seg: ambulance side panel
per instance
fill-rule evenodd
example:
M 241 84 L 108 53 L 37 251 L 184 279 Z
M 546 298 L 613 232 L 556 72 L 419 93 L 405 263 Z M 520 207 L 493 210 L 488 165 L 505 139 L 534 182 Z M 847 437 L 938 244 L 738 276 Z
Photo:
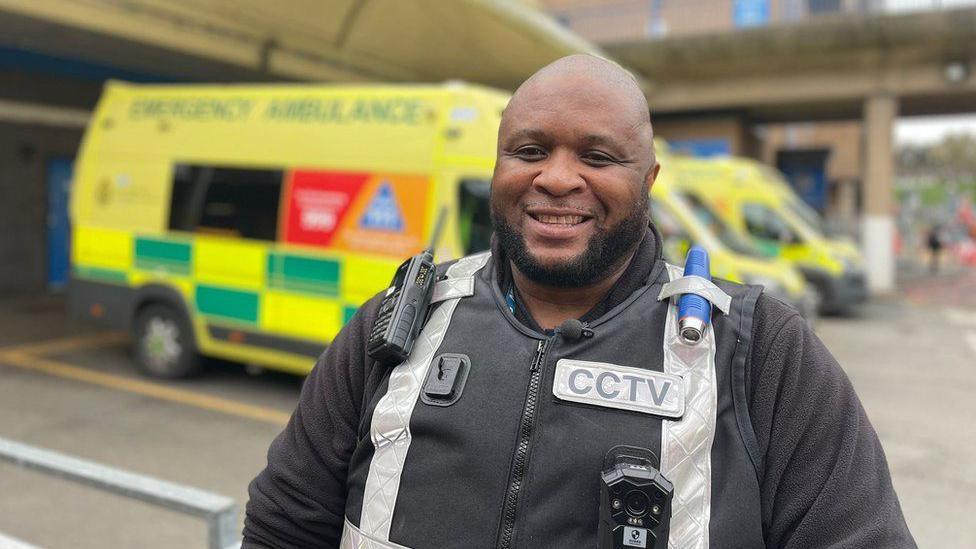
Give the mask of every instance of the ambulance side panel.
M 398 263 L 425 247 L 442 204 L 450 209 L 437 259 L 446 260 L 462 253 L 457 227 L 457 186 L 463 177 L 489 178 L 498 118 L 479 115 L 482 103 L 498 104 L 502 94 L 476 88 L 432 86 L 320 87 L 290 86 L 137 86 L 109 83 L 88 130 L 80 154 L 71 210 L 73 225 L 71 304 L 76 315 L 127 329 L 136 310 L 149 300 L 162 299 L 187 312 L 200 353 L 303 373 L 361 303 L 387 285 Z

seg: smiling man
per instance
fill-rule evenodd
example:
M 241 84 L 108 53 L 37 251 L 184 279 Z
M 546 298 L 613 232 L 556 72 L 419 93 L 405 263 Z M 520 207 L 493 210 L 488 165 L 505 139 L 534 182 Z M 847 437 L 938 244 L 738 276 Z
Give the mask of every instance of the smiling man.
M 750 287 L 718 282 L 718 290 L 731 298 L 697 347 L 686 346 L 675 338 L 676 307 L 661 291 L 677 274 L 660 259 L 660 241 L 647 216 L 648 193 L 658 173 L 647 103 L 629 74 L 599 58 L 571 55 L 539 71 L 516 91 L 502 118 L 491 198 L 495 234 L 491 251 L 442 266 L 430 316 L 408 360 L 390 369 L 366 357 L 366 342 L 377 315 L 380 296 L 365 304 L 316 364 L 289 424 L 270 446 L 267 468 L 250 484 L 244 547 L 464 547 L 535 548 L 598 547 L 602 473 L 620 445 L 638 449 L 673 490 L 670 514 L 655 506 L 604 502 L 615 510 L 626 509 L 631 546 L 652 547 L 667 526 L 671 548 L 838 547 L 914 547 L 894 492 L 879 442 L 842 370 L 796 311 Z
M 491 200 L 494 226 L 499 244 L 513 264 L 514 287 L 542 327 L 553 328 L 567 319 L 581 317 L 607 295 L 628 264 L 646 232 L 648 193 L 660 168 L 653 154 L 652 130 L 646 100 L 633 79 L 615 66 L 591 56 L 569 57 L 541 70 L 518 89 L 505 111 L 499 133 L 498 158 L 492 183 Z

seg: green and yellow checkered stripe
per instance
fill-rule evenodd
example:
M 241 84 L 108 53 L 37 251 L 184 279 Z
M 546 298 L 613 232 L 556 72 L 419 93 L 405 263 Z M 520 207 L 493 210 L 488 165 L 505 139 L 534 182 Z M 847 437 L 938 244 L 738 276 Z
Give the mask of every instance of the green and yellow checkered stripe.
M 196 312 L 211 323 L 327 343 L 355 313 L 359 305 L 387 285 L 397 266 L 397 260 L 354 255 L 287 249 L 275 244 L 203 235 L 138 235 L 114 229 L 79 227 L 75 230 L 72 262 L 74 277 L 134 287 L 151 282 L 168 284 L 179 289 Z

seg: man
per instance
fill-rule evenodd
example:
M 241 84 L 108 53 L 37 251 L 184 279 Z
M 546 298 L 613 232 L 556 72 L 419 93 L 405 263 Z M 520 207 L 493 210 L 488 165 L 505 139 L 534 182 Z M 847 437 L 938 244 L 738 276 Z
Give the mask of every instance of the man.
M 937 274 L 939 269 L 941 251 L 943 247 L 942 232 L 939 224 L 933 224 L 930 228 L 927 237 L 927 243 L 930 253 L 930 274 Z
M 675 488 L 671 522 L 671 547 L 914 548 L 895 495 L 880 445 L 843 371 L 795 311 L 749 287 L 719 283 L 732 299 L 727 312 L 716 312 L 706 341 L 696 348 L 681 348 L 674 338 L 674 306 L 658 296 L 671 276 L 660 257 L 660 241 L 647 219 L 648 192 L 658 174 L 647 104 L 637 84 L 617 66 L 591 56 L 570 56 L 541 69 L 515 92 L 501 120 L 491 202 L 496 236 L 490 253 L 463 259 L 443 271 L 448 278 L 410 359 L 392 370 L 366 358 L 365 343 L 377 313 L 378 297 L 365 304 L 321 358 L 309 377 L 291 421 L 269 449 L 268 466 L 250 485 L 244 547 L 336 547 L 388 547 L 597 547 L 601 471 L 608 450 L 622 444 L 650 450 Z M 447 377 L 451 391 L 431 391 L 433 381 Z

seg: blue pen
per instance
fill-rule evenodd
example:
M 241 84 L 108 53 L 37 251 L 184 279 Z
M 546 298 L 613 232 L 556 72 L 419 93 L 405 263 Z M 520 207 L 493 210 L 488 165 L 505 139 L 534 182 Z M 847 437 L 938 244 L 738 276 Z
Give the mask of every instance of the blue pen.
M 686 344 L 695 345 L 701 340 L 711 316 L 711 303 L 701 296 L 689 293 L 681 295 L 678 307 L 679 311 L 678 316 L 679 333 Z M 687 255 L 684 271 L 684 276 L 698 276 L 710 281 L 711 279 L 708 253 L 701 247 L 696 245 L 691 247 Z

